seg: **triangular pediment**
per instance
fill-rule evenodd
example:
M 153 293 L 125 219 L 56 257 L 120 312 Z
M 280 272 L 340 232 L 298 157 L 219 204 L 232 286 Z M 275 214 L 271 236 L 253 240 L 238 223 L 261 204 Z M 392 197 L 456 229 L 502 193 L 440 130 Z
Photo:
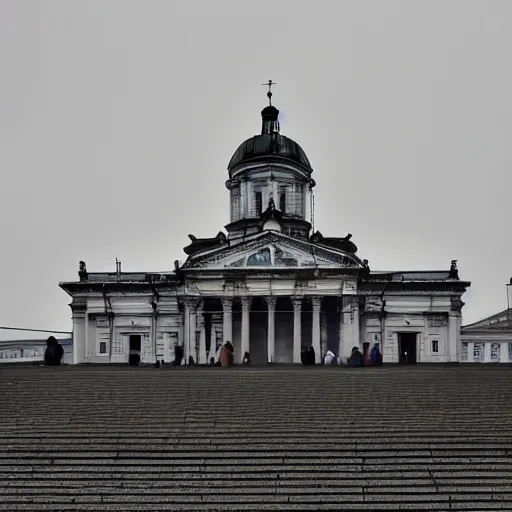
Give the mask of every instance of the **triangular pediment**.
M 361 267 L 362 263 L 355 255 L 334 249 L 332 250 L 275 232 L 264 232 L 246 239 L 245 241 L 213 250 L 195 254 L 188 259 L 183 268 L 203 268 L 214 269 L 237 268 L 242 269 L 263 268 L 322 268 Z
M 486 318 L 479 321 L 462 327 L 461 332 L 464 333 L 469 333 L 476 332 L 481 333 L 485 332 L 494 333 L 501 331 L 512 331 L 512 310 L 504 310 L 504 311 Z

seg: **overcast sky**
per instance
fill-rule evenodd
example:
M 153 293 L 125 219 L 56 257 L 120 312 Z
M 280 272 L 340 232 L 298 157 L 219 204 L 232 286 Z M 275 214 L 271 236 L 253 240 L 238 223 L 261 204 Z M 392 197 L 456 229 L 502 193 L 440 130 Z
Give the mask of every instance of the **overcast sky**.
M 472 281 L 463 312 L 465 324 L 505 309 L 512 245 L 508 221 L 512 163 L 511 0 L 411 0 L 255 1 L 0 0 L 0 220 L 1 250 L 0 325 L 71 331 L 70 297 L 57 286 L 60 280 L 77 280 L 78 260 L 85 260 L 89 271 L 114 271 L 116 257 L 122 261 L 123 271 L 171 271 L 175 259 L 183 260 L 189 232 L 199 237 L 214 236 L 229 220 L 229 198 L 225 183 L 229 158 L 243 140 L 260 132 L 260 111 L 266 104 L 264 81 L 275 80 L 274 103 L 281 111 L 281 131 L 302 145 L 313 165 L 316 188 L 315 226 L 326 236 L 344 236 L 349 232 L 373 270 L 449 269 L 451 259 L 458 259 L 460 278 Z

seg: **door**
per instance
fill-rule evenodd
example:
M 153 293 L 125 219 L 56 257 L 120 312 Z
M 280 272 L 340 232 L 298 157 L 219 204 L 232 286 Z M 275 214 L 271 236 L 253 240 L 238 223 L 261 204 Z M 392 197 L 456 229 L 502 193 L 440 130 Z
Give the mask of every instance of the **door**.
M 138 365 L 141 360 L 141 335 L 129 335 L 129 365 Z
M 399 364 L 415 364 L 417 361 L 417 341 L 418 333 L 398 333 L 399 349 Z

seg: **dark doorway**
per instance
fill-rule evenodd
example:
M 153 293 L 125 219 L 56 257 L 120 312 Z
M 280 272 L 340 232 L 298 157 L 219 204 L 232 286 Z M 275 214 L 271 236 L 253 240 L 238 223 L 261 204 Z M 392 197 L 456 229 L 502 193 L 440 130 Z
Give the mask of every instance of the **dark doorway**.
M 417 361 L 417 333 L 398 333 L 399 353 L 399 364 L 415 364 Z
M 129 365 L 139 365 L 141 358 L 141 335 L 129 335 Z

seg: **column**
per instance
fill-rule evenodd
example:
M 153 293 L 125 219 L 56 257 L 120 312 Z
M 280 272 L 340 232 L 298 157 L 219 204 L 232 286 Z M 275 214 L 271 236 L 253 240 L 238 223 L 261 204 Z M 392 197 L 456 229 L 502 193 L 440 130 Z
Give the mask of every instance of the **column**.
M 198 364 L 207 364 L 206 341 L 205 323 L 204 316 L 204 302 L 202 299 L 197 306 L 197 328 L 200 332 L 199 339 L 199 343 Z
M 312 314 L 312 345 L 315 351 L 315 363 L 318 364 L 322 362 L 322 356 L 320 342 L 320 318 L 321 304 L 322 296 L 314 296 L 311 297 L 313 313 Z
M 275 318 L 276 296 L 270 296 L 265 298 L 268 308 L 268 322 L 267 345 L 267 359 L 268 363 L 275 363 Z
M 508 342 L 501 342 L 500 347 L 500 362 L 504 363 L 509 362 L 508 346 Z
M 341 330 L 342 332 L 340 346 L 340 356 L 345 363 L 349 359 L 353 346 L 360 346 L 359 311 L 359 307 L 357 295 L 344 295 L 342 298 L 342 326 Z M 383 340 L 381 340 L 381 352 L 385 349 Z
M 188 301 L 184 299 L 183 304 L 184 307 L 183 312 L 183 357 L 185 361 L 185 364 L 187 364 L 188 360 L 190 345 L 190 310 L 189 312 L 190 307 Z
M 198 303 L 198 299 L 187 298 L 184 302 L 185 307 L 184 312 L 184 354 L 185 364 L 189 364 L 189 357 L 192 357 L 195 363 L 197 363 L 196 338 L 196 308 Z
M 222 300 L 223 314 L 223 342 L 229 341 L 233 344 L 233 340 L 232 338 L 233 334 L 232 323 L 232 305 L 233 301 L 232 297 L 222 297 L 221 302 Z
M 468 349 L 467 347 L 468 353 L 467 362 L 472 363 L 474 362 L 474 342 L 468 342 Z
M 246 296 L 241 297 L 242 311 L 241 339 L 240 361 L 241 363 L 246 352 L 250 352 L 250 310 L 252 301 L 252 297 Z
M 84 359 L 85 363 L 92 362 L 91 351 L 91 342 L 89 332 L 89 315 L 87 309 L 85 312 L 84 321 L 85 325 L 84 326 L 84 330 L 85 350 Z
M 70 306 L 72 310 L 73 332 L 72 336 L 73 350 L 73 364 L 79 364 L 84 362 L 84 355 L 86 339 L 85 336 L 85 315 L 86 305 L 85 301 L 80 302 L 76 299 L 74 299 Z
M 292 300 L 294 312 L 294 318 L 293 341 L 293 363 L 301 363 L 301 319 L 302 297 L 292 297 Z
M 458 362 L 458 357 L 459 333 L 457 327 L 457 321 L 458 317 L 451 311 L 448 318 L 448 337 L 449 341 L 448 346 L 449 353 L 448 354 L 448 362 Z

